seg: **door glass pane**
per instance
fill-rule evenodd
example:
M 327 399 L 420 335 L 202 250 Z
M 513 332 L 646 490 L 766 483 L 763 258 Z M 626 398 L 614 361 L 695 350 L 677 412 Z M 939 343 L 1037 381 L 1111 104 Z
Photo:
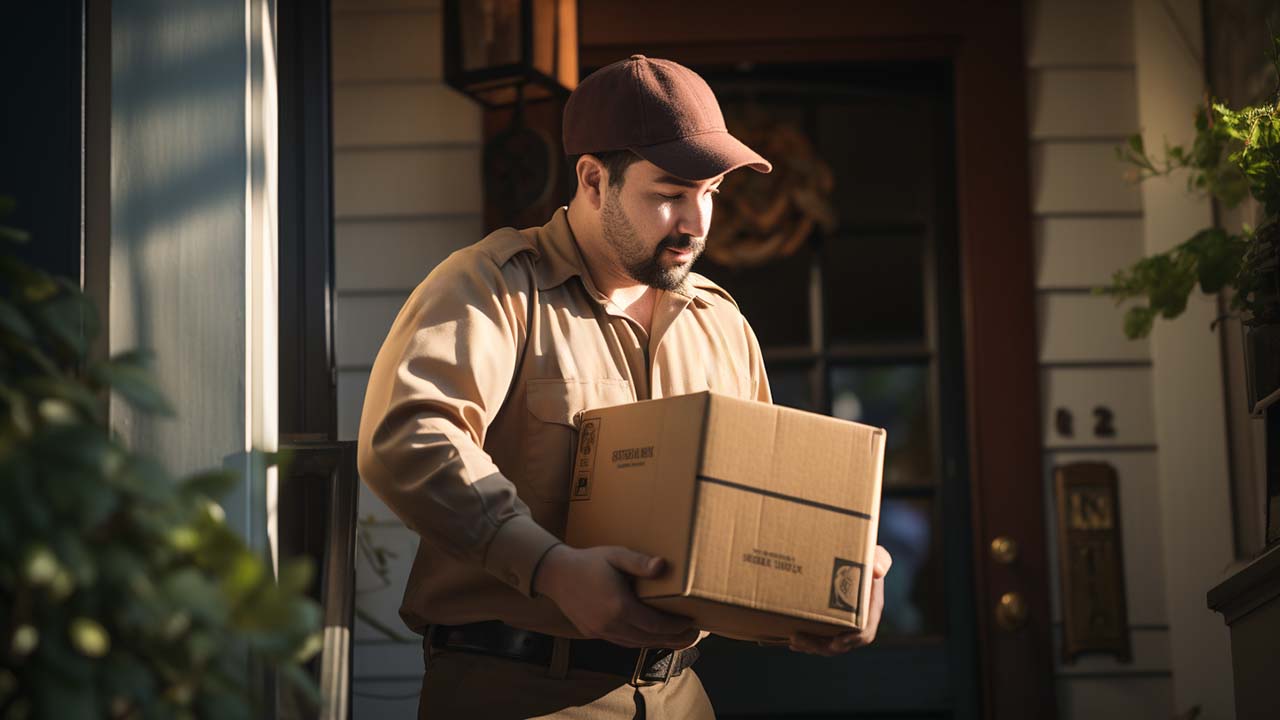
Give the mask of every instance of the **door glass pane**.
M 817 105 L 813 133 L 815 144 L 834 172 L 834 192 L 840 225 L 847 228 L 867 224 L 896 223 L 931 216 L 934 199 L 931 184 L 935 181 L 933 116 L 926 98 L 908 96 L 865 98 L 834 97 Z
M 812 393 L 811 366 L 806 365 L 790 366 L 773 362 L 767 369 L 774 404 L 791 407 L 812 412 L 815 411 Z
M 929 366 L 925 364 L 904 364 L 900 365 L 864 365 L 835 367 L 830 373 L 831 414 L 839 418 L 885 428 L 887 432 L 884 483 L 886 488 L 908 485 L 935 485 L 935 443 L 930 411 L 932 404 L 930 396 Z
M 829 344 L 835 346 L 858 343 L 925 343 L 924 286 L 924 257 L 925 237 L 922 230 L 908 231 L 870 235 L 854 234 L 837 234 L 824 241 L 822 250 L 824 277 L 825 313 Z
M 806 347 L 810 344 L 809 319 L 809 286 L 812 251 L 807 244 L 790 256 L 761 266 L 731 269 L 715 263 L 705 257 L 698 262 L 695 270 L 728 290 L 753 328 L 761 345 L 765 347 Z
M 894 637 L 941 634 L 945 623 L 943 608 L 944 590 L 941 583 L 941 560 L 938 556 L 933 513 L 933 497 L 925 498 L 885 498 L 882 503 L 878 539 L 892 557 L 892 566 L 885 580 L 885 607 L 877 637 Z

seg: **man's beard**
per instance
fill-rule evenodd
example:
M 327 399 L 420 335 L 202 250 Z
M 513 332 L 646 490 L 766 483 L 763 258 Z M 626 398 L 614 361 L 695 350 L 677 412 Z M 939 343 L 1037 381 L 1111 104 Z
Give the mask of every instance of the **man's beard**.
M 675 290 L 681 287 L 691 268 L 705 247 L 703 243 L 686 234 L 673 234 L 662 239 L 651 253 L 645 253 L 643 242 L 625 214 L 614 190 L 608 190 L 605 195 L 605 201 L 602 210 L 602 234 L 608 245 L 613 249 L 627 274 L 634 280 L 648 286 L 664 290 Z M 688 262 L 671 266 L 664 266 L 661 261 L 668 248 L 681 251 L 690 249 L 694 252 Z

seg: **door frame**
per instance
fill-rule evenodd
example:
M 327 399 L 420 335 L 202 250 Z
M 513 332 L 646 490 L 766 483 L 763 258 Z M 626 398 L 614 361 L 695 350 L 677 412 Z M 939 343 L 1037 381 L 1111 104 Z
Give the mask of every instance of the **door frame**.
M 1011 0 L 967 4 L 914 0 L 888 4 L 866 1 L 803 4 L 740 0 L 729 14 L 708 3 L 685 4 L 677 0 L 594 0 L 581 8 L 581 63 L 597 67 L 638 52 L 690 64 L 862 61 L 947 61 L 954 70 L 956 215 L 963 323 L 974 596 L 982 717 L 1002 720 L 1055 717 L 1048 563 L 1043 495 L 1034 280 L 1022 3 Z M 1016 631 L 1003 630 L 995 620 L 995 608 L 1004 593 L 1020 593 L 1028 609 L 1026 624 Z M 1014 538 L 1020 549 L 1016 563 L 995 563 L 988 550 L 993 538 Z

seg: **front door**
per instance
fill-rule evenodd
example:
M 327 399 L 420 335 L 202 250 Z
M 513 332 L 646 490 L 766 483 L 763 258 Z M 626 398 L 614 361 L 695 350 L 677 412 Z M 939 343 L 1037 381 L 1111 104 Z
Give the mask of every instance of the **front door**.
M 971 718 L 978 714 L 967 445 L 955 198 L 952 92 L 948 63 L 929 64 L 772 66 L 732 72 L 701 69 L 720 99 L 731 128 L 774 148 L 771 197 L 790 196 L 793 204 L 770 228 L 778 237 L 752 236 L 750 219 L 763 208 L 723 194 L 713 220 L 712 246 L 696 269 L 731 291 L 759 337 L 776 403 L 887 428 L 889 434 L 878 540 L 895 558 L 886 583 L 886 608 L 876 643 L 840 658 L 821 658 L 714 637 L 706 639 L 698 669 L 720 717 L 822 717 Z M 718 221 L 740 228 L 736 241 L 715 235 Z M 799 243 L 785 235 L 800 232 Z

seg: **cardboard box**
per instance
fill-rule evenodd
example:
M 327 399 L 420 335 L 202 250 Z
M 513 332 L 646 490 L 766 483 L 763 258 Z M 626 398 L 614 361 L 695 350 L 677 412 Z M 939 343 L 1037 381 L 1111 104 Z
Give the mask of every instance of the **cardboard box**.
M 798 630 L 827 636 L 865 626 L 870 600 L 871 570 L 876 544 L 886 432 L 880 429 L 792 409 L 704 392 L 585 411 L 578 415 L 579 443 L 574 462 L 566 540 L 572 546 L 620 545 L 667 559 L 667 570 L 660 578 L 637 580 L 636 593 L 646 604 L 693 619 L 698 627 L 724 636 L 779 643 Z

